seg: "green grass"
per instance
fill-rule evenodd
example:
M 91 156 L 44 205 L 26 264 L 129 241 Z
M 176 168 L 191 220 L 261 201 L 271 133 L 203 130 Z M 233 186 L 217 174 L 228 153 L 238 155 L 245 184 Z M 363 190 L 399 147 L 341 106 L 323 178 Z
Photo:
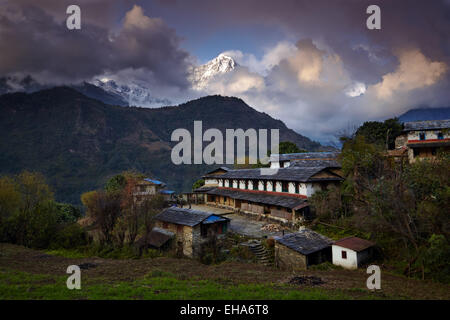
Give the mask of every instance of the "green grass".
M 81 283 L 81 290 L 69 290 L 66 286 L 66 277 L 26 273 L 9 270 L 0 270 L 0 299 L 107 299 L 346 299 L 351 298 L 341 292 L 327 291 L 320 289 L 301 289 L 288 285 L 266 284 L 233 284 L 217 280 L 193 279 L 178 280 L 175 275 L 165 272 L 154 271 L 143 278 L 132 282 L 104 283 L 98 283 L 98 280 L 90 279 Z

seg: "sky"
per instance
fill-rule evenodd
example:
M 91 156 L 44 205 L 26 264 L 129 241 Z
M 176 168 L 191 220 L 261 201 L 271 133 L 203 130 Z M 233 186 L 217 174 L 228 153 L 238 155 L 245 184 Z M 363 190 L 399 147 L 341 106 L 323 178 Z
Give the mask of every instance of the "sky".
M 286 123 L 289 127 L 306 136 L 325 143 L 334 139 L 336 135 L 369 120 L 381 120 L 398 115 L 412 108 L 450 106 L 450 0 L 417 1 L 411 0 L 328 0 L 280 0 L 276 1 L 256 0 L 149 0 L 69 0 L 52 1 L 48 0 L 0 0 L 0 76 L 20 77 L 28 74 L 42 84 L 69 84 L 104 77 L 142 83 L 154 94 L 178 104 L 203 95 L 217 94 L 240 97 L 252 107 Z M 229 54 L 239 65 L 235 71 L 216 77 L 201 91 L 191 89 L 190 74 L 192 67 L 206 62 L 221 53 Z M 66 7 L 76 3 L 81 9 L 81 30 L 66 29 Z M 381 10 L 381 30 L 369 30 L 366 26 L 367 6 L 377 4 Z

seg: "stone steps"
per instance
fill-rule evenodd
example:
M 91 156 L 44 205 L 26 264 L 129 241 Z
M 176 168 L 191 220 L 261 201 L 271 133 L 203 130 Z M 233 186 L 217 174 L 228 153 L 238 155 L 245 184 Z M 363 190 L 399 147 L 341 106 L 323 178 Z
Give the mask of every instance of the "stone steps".
M 253 241 L 242 245 L 247 245 L 252 252 L 253 253 L 254 253 L 257 259 L 258 263 L 268 266 L 273 266 L 273 258 L 269 252 L 263 247 L 259 241 Z

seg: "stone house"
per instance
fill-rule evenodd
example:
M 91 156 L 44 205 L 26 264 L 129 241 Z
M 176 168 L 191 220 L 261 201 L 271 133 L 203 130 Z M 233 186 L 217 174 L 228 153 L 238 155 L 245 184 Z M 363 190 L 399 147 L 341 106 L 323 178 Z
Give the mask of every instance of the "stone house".
M 146 178 L 137 182 L 135 189 L 133 193 L 134 201 L 138 204 L 142 203 L 143 201 L 148 199 L 156 195 L 162 195 L 166 201 L 172 200 L 175 193 L 174 191 L 166 189 L 166 185 L 164 182 L 154 179 Z
M 450 120 L 431 120 L 427 121 L 405 122 L 404 129 L 402 134 L 395 139 L 395 149 L 406 148 L 408 153 L 408 160 L 410 164 L 417 160 L 428 159 L 434 159 L 439 149 L 450 151 Z
M 296 232 L 277 237 L 274 237 L 275 243 L 275 260 L 276 266 L 282 269 L 294 271 L 299 270 L 306 270 L 310 265 L 319 264 L 327 261 L 331 261 L 331 246 L 333 242 L 332 240 L 307 228 L 303 228 Z
M 222 216 L 207 212 L 184 208 L 171 207 L 164 210 L 155 217 L 155 227 L 169 232 L 174 234 L 174 242 L 177 252 L 189 257 L 197 257 L 200 253 L 201 245 L 207 241 L 209 237 L 216 237 L 216 239 L 223 239 L 229 227 L 230 219 Z
M 332 246 L 332 256 L 333 264 L 343 267 L 347 269 L 356 269 L 363 264 L 369 261 L 373 255 L 373 251 L 375 244 L 367 240 L 356 237 L 349 237 L 336 241 Z

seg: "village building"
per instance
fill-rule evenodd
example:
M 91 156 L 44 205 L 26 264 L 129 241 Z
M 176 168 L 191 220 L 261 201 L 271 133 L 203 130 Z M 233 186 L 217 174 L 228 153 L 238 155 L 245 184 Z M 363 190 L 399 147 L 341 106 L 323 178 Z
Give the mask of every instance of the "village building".
M 338 185 L 343 179 L 340 173 L 340 165 L 337 160 L 330 158 L 337 153 L 326 153 L 326 157 L 319 152 L 296 154 L 296 158 L 290 158 L 289 165 L 283 164 L 283 168 L 277 168 L 275 173 L 270 175 L 262 174 L 261 169 L 239 169 L 219 168 L 203 176 L 206 185 L 193 191 L 204 196 L 204 204 L 230 209 L 236 212 L 253 215 L 288 224 L 295 224 L 311 218 L 311 214 L 307 200 L 311 196 L 317 191 Z M 288 155 L 279 155 L 278 160 Z
M 341 167 L 337 160 L 340 153 L 338 152 L 305 152 L 303 153 L 279 154 L 272 154 L 270 157 L 270 168 L 285 168 L 290 166 L 292 162 L 296 162 L 299 164 L 303 164 L 303 166 L 316 166 L 319 164 L 319 160 L 323 166 L 340 168 Z
M 438 150 L 441 149 L 445 151 L 450 151 L 450 120 L 431 120 L 427 121 L 405 122 L 404 129 L 402 134 L 395 139 L 395 150 L 406 149 L 407 151 L 409 163 L 414 163 L 418 158 L 419 160 L 426 159 L 435 159 Z
M 332 258 L 333 264 L 343 267 L 347 269 L 356 269 L 363 264 L 367 262 L 371 259 L 373 255 L 373 251 L 375 244 L 367 240 L 356 237 L 348 237 L 335 242 L 332 246 Z
M 275 243 L 275 263 L 278 268 L 293 271 L 307 269 L 310 265 L 319 264 L 327 261 L 331 262 L 331 246 L 333 242 L 332 240 L 307 228 L 302 228 L 297 232 L 278 237 L 274 237 Z
M 139 204 L 146 200 L 147 200 L 156 195 L 162 195 L 166 201 L 173 200 L 175 193 L 174 191 L 166 189 L 166 185 L 165 183 L 155 179 L 146 178 L 137 182 L 135 189 L 133 193 L 134 199 L 137 204 Z
M 164 230 L 167 235 L 173 234 L 174 245 L 177 251 L 188 257 L 197 257 L 201 252 L 201 245 L 211 237 L 214 237 L 219 240 L 223 239 L 229 227 L 230 219 L 212 213 L 184 208 L 174 207 L 170 207 L 155 216 L 155 221 L 156 233 L 160 229 Z M 158 237 L 164 238 L 155 234 L 155 238 Z M 158 242 L 161 247 L 164 243 Z M 166 237 L 168 242 L 171 239 Z

